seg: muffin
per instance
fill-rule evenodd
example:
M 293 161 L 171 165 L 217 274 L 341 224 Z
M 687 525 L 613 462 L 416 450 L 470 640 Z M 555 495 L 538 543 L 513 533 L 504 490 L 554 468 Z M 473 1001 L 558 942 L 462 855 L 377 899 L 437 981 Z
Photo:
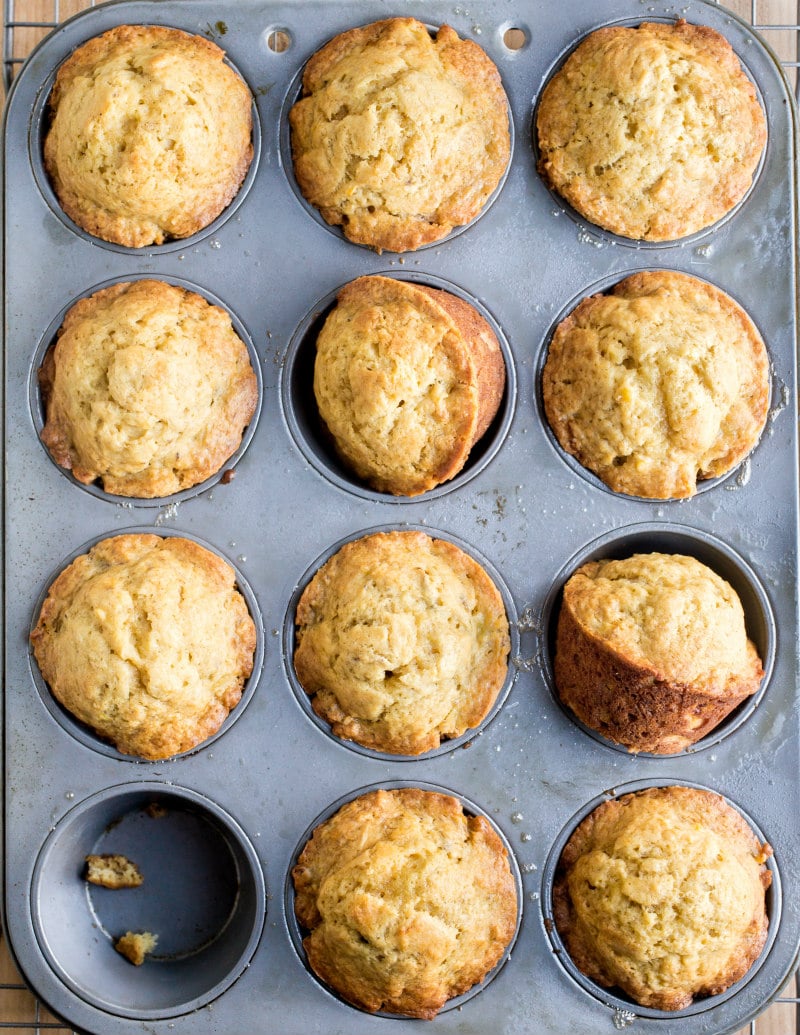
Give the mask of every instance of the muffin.
M 769 930 L 764 895 L 772 880 L 765 863 L 773 850 L 760 842 L 741 815 L 719 795 L 709 791 L 679 786 L 653 787 L 603 803 L 581 822 L 566 844 L 557 867 L 553 890 L 553 920 L 576 967 L 600 986 L 618 988 L 640 1005 L 664 1011 L 684 1010 L 696 998 L 720 994 L 744 976 L 761 953 Z
M 598 29 L 581 42 L 543 90 L 536 121 L 540 157 L 539 170 L 545 182 L 590 222 L 625 237 L 650 241 L 672 240 L 686 237 L 716 222 L 739 202 L 748 190 L 766 142 L 766 120 L 754 89 L 727 40 L 714 30 L 680 20 L 670 24 L 644 23 L 638 27 L 614 26 Z
M 194 293 L 154 279 L 113 285 L 77 302 L 65 316 L 55 347 L 47 353 L 39 378 L 47 418 L 41 436 L 54 460 L 83 483 L 99 482 L 108 493 L 145 498 L 167 496 L 200 483 L 215 474 L 239 447 L 244 430 L 254 415 L 257 402 L 257 382 L 246 347 L 233 328 L 228 313 Z
M 508 621 L 500 593 L 484 569 L 454 544 L 413 530 L 375 533 L 346 544 L 319 569 L 301 595 L 296 611 L 295 671 L 315 710 L 337 736 L 386 753 L 417 755 L 437 748 L 444 739 L 454 738 L 479 724 L 491 709 L 507 675 L 510 644 Z
M 661 270 L 633 274 L 620 282 L 607 294 L 586 298 L 558 325 L 550 345 L 542 379 L 544 413 L 560 445 L 615 492 L 656 499 L 683 498 L 695 494 L 698 480 L 722 476 L 739 463 L 755 446 L 767 419 L 770 389 L 769 358 L 762 338 L 744 310 L 720 289 L 683 273 Z
M 490 824 L 482 816 L 467 816 L 455 797 L 415 788 L 372 791 L 350 802 L 315 829 L 292 872 L 295 891 L 295 911 L 300 924 L 310 932 L 303 942 L 310 968 L 343 999 L 362 1010 L 387 1012 L 415 1018 L 432 1019 L 448 999 L 462 994 L 485 977 L 500 960 L 515 934 L 518 900 L 505 846 Z
M 60 66 L 50 98 L 51 123 L 44 143 L 44 165 L 63 210 L 80 228 L 104 240 L 130 247 L 141 247 L 191 235 L 209 225 L 235 197 L 252 161 L 252 98 L 243 80 L 223 61 L 224 52 L 210 40 L 159 25 L 120 25 L 84 43 Z
M 314 372 L 314 391 L 318 409 L 342 459 L 360 478 L 379 491 L 415 497 L 455 476 L 463 467 L 473 446 L 484 435 L 498 411 L 505 384 L 505 364 L 496 335 L 473 306 L 448 292 L 382 276 L 364 276 L 343 287 L 319 335 Z
M 146 498 L 165 496 L 198 484 L 215 474 L 237 449 L 257 405 L 257 382 L 246 347 L 234 330 L 228 313 L 194 293 L 161 281 L 143 280 L 111 286 L 77 302 L 66 315 L 55 347 L 47 353 L 39 377 L 47 417 L 41 437 L 56 462 L 85 484 L 98 480 L 109 493 Z
M 454 228 L 472 222 L 500 182 L 510 158 L 509 106 L 496 66 L 475 42 L 460 39 L 452 28 L 443 25 L 433 38 L 424 24 L 408 17 L 383 20 L 338 34 L 310 59 L 304 71 L 302 97 L 290 111 L 292 155 L 297 182 L 306 200 L 317 208 L 328 223 L 341 227 L 347 239 L 378 250 L 409 251 L 442 238 Z
M 555 684 L 561 701 L 588 727 L 634 752 L 673 753 L 687 748 L 714 729 L 740 703 L 758 690 L 764 674 L 757 650 L 747 635 L 741 602 L 732 587 L 708 567 L 688 555 L 638 554 L 622 560 L 599 560 L 582 565 L 566 583 L 558 621 L 554 667 Z
M 164 759 L 193 748 L 215 734 L 239 700 L 252 668 L 257 633 L 243 597 L 236 588 L 234 570 L 220 557 L 188 539 L 142 534 L 125 534 L 103 540 L 66 567 L 51 585 L 31 637 L 34 655 L 43 677 L 59 704 L 123 753 L 147 759 Z

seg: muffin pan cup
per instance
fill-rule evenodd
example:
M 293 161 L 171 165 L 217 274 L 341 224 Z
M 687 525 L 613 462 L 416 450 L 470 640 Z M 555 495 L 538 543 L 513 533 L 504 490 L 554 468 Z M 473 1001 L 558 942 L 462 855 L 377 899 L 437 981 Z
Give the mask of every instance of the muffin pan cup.
M 355 474 L 338 454 L 332 436 L 319 415 L 314 396 L 314 373 L 317 337 L 335 306 L 342 284 L 316 303 L 300 322 L 290 341 L 281 370 L 281 402 L 287 426 L 300 451 L 322 476 L 346 491 L 379 502 L 404 504 L 430 500 L 462 487 L 489 464 L 502 446 L 512 423 L 517 393 L 517 382 L 513 356 L 508 342 L 500 326 L 488 310 L 474 297 L 451 283 L 418 271 L 411 273 L 391 268 L 387 272 L 375 271 L 380 275 L 451 293 L 473 306 L 488 323 L 497 338 L 505 364 L 505 386 L 497 413 L 484 434 L 474 443 L 462 468 L 451 478 L 416 496 L 406 496 L 377 491 Z
M 610 295 L 615 286 L 632 274 L 655 272 L 659 269 L 672 267 L 666 261 L 661 268 L 643 264 L 626 271 L 623 275 L 616 273 L 604 277 L 594 284 L 581 286 L 579 293 L 568 302 L 551 323 L 538 357 L 535 382 L 536 404 L 543 420 L 543 426 L 552 447 L 572 472 L 581 477 L 601 491 L 608 493 L 613 497 L 619 496 L 667 506 L 681 504 L 681 498 L 656 499 L 626 493 L 618 494 L 595 473 L 562 446 L 546 418 L 544 403 L 543 376 L 551 344 L 559 325 L 569 317 L 584 299 L 600 295 Z M 748 478 L 750 457 L 758 445 L 758 440 L 746 455 L 722 474 L 708 478 L 697 478 L 695 486 L 695 494 L 706 492 L 729 479 L 739 479 L 742 483 Z M 713 288 L 718 288 L 702 270 L 685 270 L 698 280 L 706 282 Z M 773 405 L 775 385 L 770 384 L 770 392 Z M 766 432 L 764 428 L 759 438 Z
M 176 757 L 182 757 L 195 751 L 207 749 L 229 730 L 245 711 L 258 685 L 264 658 L 264 635 L 263 620 L 254 591 L 235 564 L 209 543 L 189 533 L 181 533 L 169 528 L 154 529 L 146 526 L 122 528 L 113 535 L 131 535 L 157 534 L 164 538 L 176 535 L 190 540 L 221 557 L 233 570 L 236 577 L 235 587 L 244 599 L 255 627 L 256 641 L 251 674 L 244 682 L 240 700 L 231 710 L 216 732 L 190 750 Z M 122 752 L 78 719 L 56 699 L 43 676 L 31 651 L 30 657 L 31 675 L 42 702 L 52 717 L 64 730 L 87 748 L 116 759 L 141 764 L 147 764 L 144 760 Z M 102 535 L 84 544 L 63 560 L 58 568 L 46 582 L 33 610 L 30 632 L 36 627 L 42 607 L 52 584 L 61 572 L 80 556 L 85 555 L 101 541 L 109 537 Z
M 295 951 L 280 904 L 299 839 L 329 805 L 369 785 L 397 781 L 442 786 L 482 808 L 506 837 L 520 866 L 524 909 L 514 950 L 495 980 L 463 1004 L 439 1015 L 431 1030 L 475 1035 L 604 1031 L 630 1021 L 617 1002 L 584 989 L 557 960 L 545 927 L 546 863 L 564 830 L 600 795 L 636 783 L 688 783 L 719 791 L 743 811 L 773 846 L 783 894 L 770 949 L 742 986 L 673 1021 L 626 1004 L 636 1032 L 734 1033 L 768 1004 L 796 964 L 800 942 L 800 797 L 800 718 L 798 707 L 795 108 L 776 59 L 752 30 L 715 3 L 689 0 L 681 7 L 624 0 L 508 3 L 401 2 L 389 12 L 380 0 L 272 2 L 118 0 L 67 21 L 37 48 L 16 79 L 6 108 L 4 148 L 5 627 L 3 913 L 7 940 L 23 974 L 46 1005 L 75 1029 L 99 1035 L 207 1035 L 419 1032 L 416 1021 L 372 1017 L 339 1002 L 311 977 Z M 510 103 L 516 145 L 505 182 L 481 218 L 451 238 L 407 255 L 376 254 L 319 225 L 297 200 L 280 142 L 288 96 L 306 59 L 333 35 L 392 13 L 450 25 L 483 46 L 498 66 Z M 441 532 L 488 560 L 507 588 L 518 623 L 514 682 L 492 722 L 458 747 L 411 761 L 346 750 L 305 715 L 290 684 L 284 626 L 297 586 L 333 545 L 388 523 Z M 38 599 L 52 576 L 80 545 L 134 527 L 198 537 L 237 566 L 263 618 L 265 660 L 248 705 L 220 738 L 191 754 L 144 765 L 93 749 L 53 719 L 34 681 L 28 638 Z M 772 364 L 771 414 L 759 444 L 735 472 L 684 502 L 650 501 L 614 495 L 572 470 L 552 443 L 538 398 L 539 361 L 555 320 L 573 300 L 641 268 L 662 267 L 707 279 L 740 301 L 763 334 Z M 740 207 L 701 239 L 640 250 L 573 222 L 537 176 L 531 131 L 536 101 L 550 70 L 577 40 L 604 23 L 679 16 L 714 27 L 729 39 L 757 86 L 769 119 L 769 143 L 756 183 Z M 38 348 L 59 312 L 100 283 L 146 276 L 187 282 L 230 307 L 256 348 L 263 384 L 260 417 L 232 478 L 201 487 L 189 498 L 125 502 L 84 491 L 55 466 L 40 443 L 30 399 Z M 261 132 L 259 165 L 237 206 L 200 238 L 137 250 L 108 248 L 77 232 L 54 213 L 35 176 L 40 140 L 33 115 L 48 77 L 75 46 L 121 22 L 164 23 L 215 38 L 253 91 Z M 372 272 L 453 285 L 492 314 L 509 347 L 515 390 L 490 462 L 446 490 L 409 501 L 386 499 L 321 472 L 290 431 L 298 415 L 282 369 L 309 313 L 344 283 Z M 544 619 L 573 560 L 633 534 L 644 529 L 655 544 L 694 544 L 702 561 L 723 557 L 752 590 L 771 654 L 771 671 L 755 707 L 712 745 L 671 757 L 634 756 L 591 738 L 556 704 L 545 677 Z M 133 792 L 143 781 L 198 798 L 234 822 L 253 851 L 248 864 L 269 890 L 262 932 L 247 966 L 232 954 L 224 978 L 197 994 L 193 964 L 185 983 L 155 957 L 125 971 L 127 1014 L 86 988 L 76 957 L 97 952 L 90 910 L 79 862 L 119 813 L 109 810 L 100 831 L 78 830 L 75 866 L 41 867 L 81 805 Z M 60 895 L 73 904 L 77 927 L 70 951 L 47 954 L 48 903 Z M 147 997 L 151 981 L 178 984 L 168 1005 Z M 524 28 L 529 44 L 516 51 L 503 43 L 508 28 Z M 289 46 L 274 50 L 269 41 L 279 27 Z
M 645 241 L 617 234 L 593 223 L 577 210 L 553 188 L 547 187 L 554 203 L 574 221 L 580 233 L 593 238 L 598 246 L 604 242 L 645 250 L 702 245 L 704 238 L 722 227 L 726 221 L 734 217 L 739 208 L 746 203 L 749 195 L 755 188 L 764 166 L 769 145 L 769 127 L 767 142 L 754 171 L 751 183 L 741 199 L 715 222 L 685 237 L 663 241 Z M 616 27 L 635 28 L 643 22 L 672 24 L 678 16 L 690 22 L 695 21 L 691 9 L 680 9 L 679 14 L 671 7 L 647 6 L 646 17 L 639 14 L 634 17 L 624 16 L 603 21 L 602 27 Z M 577 38 L 571 40 L 565 49 L 555 59 L 545 75 L 542 87 L 559 72 L 574 51 L 599 25 L 593 25 Z M 734 42 L 730 40 L 737 52 L 745 72 L 753 83 L 758 100 L 764 109 L 768 110 L 757 78 L 751 73 L 747 64 L 747 54 L 739 51 Z M 536 127 L 539 97 L 537 101 L 531 124 L 531 140 L 537 163 L 540 157 L 538 134 Z
M 317 827 L 327 821 L 347 803 L 376 790 L 395 790 L 401 788 L 414 788 L 450 796 L 458 800 L 467 816 L 481 816 L 488 821 L 498 835 L 507 853 L 508 862 L 517 898 L 516 924 L 514 932 L 499 960 L 483 979 L 465 992 L 447 1001 L 439 1012 L 439 1017 L 453 1010 L 458 1011 L 474 997 L 485 990 L 499 975 L 510 958 L 520 929 L 524 906 L 522 878 L 513 847 L 494 821 L 480 806 L 447 787 L 415 780 L 392 780 L 359 788 L 335 801 L 313 820 L 301 836 L 293 854 L 286 876 L 283 896 L 284 916 L 288 933 L 297 956 L 317 983 L 340 1002 L 344 1002 L 335 990 L 331 989 L 313 970 L 307 960 L 303 940 L 309 933 L 300 923 L 295 913 L 295 890 L 292 872 L 302 852 Z M 403 1017 L 380 1010 L 375 1016 L 396 1020 Z M 345 1003 L 351 1010 L 359 1011 L 359 1007 Z
M 261 367 L 257 350 L 246 329 L 235 313 L 230 312 L 222 301 L 207 290 L 202 290 L 187 281 L 168 276 L 138 276 L 132 277 L 121 277 L 91 286 L 78 297 L 71 300 L 56 316 L 44 333 L 37 349 L 30 373 L 29 393 L 31 416 L 37 435 L 41 436 L 47 418 L 45 397 L 40 385 L 39 372 L 50 350 L 55 348 L 59 331 L 68 312 L 79 301 L 118 283 L 131 283 L 135 280 L 158 280 L 198 295 L 210 304 L 227 312 L 233 329 L 245 346 L 257 383 L 257 400 L 252 419 L 244 428 L 240 444 L 216 472 L 201 482 L 166 497 L 135 498 L 106 492 L 99 478 L 87 484 L 78 481 L 70 471 L 60 467 L 51 455 L 51 460 L 73 484 L 98 497 L 119 504 L 134 501 L 138 506 L 161 507 L 173 503 L 179 503 L 217 484 L 222 478 L 235 476 L 233 469 L 251 441 L 257 425 L 263 394 Z M 48 447 L 41 443 L 46 452 Z
M 368 757 L 390 761 L 415 761 L 441 755 L 469 745 L 474 738 L 481 735 L 501 710 L 516 678 L 520 639 L 519 623 L 512 597 L 501 576 L 488 559 L 480 554 L 475 548 L 445 532 L 432 527 L 411 524 L 387 525 L 362 530 L 335 544 L 305 572 L 290 599 L 283 625 L 283 655 L 286 665 L 286 677 L 300 706 L 310 720 L 336 743 Z M 491 706 L 481 721 L 474 727 L 469 727 L 459 736 L 451 739 L 443 738 L 438 747 L 417 756 L 393 753 L 371 749 L 355 741 L 345 739 L 334 734 L 329 723 L 315 713 L 311 697 L 301 684 L 294 667 L 293 659 L 297 641 L 295 616 L 298 603 L 305 589 L 322 566 L 346 544 L 374 534 L 396 531 L 420 531 L 435 540 L 449 541 L 477 561 L 490 577 L 501 596 L 508 622 L 510 644 L 507 673 Z
M 671 1012 L 638 1005 L 618 988 L 606 988 L 599 985 L 580 971 L 570 959 L 563 940 L 553 920 L 553 894 L 560 857 L 569 839 L 579 825 L 588 815 L 605 802 L 652 787 L 681 786 L 704 790 L 713 790 L 696 784 L 667 779 L 654 781 L 637 781 L 605 792 L 586 805 L 576 816 L 572 817 L 553 845 L 544 869 L 541 917 L 546 935 L 552 946 L 553 953 L 568 975 L 586 992 L 594 996 L 600 1003 L 613 1009 L 615 1019 L 623 1017 L 626 1012 L 636 1011 L 637 1017 L 655 1019 L 682 1025 L 686 1018 L 712 1011 L 718 1005 L 736 995 L 756 974 L 769 955 L 780 925 L 783 901 L 779 862 L 771 855 L 765 862 L 771 876 L 771 883 L 765 898 L 768 926 L 765 943 L 760 954 L 744 977 L 719 995 L 695 1000 L 691 1005 L 681 1010 Z M 766 839 L 750 816 L 743 813 L 733 800 L 725 798 L 726 802 L 742 815 L 761 843 Z
M 756 646 L 764 673 L 760 685 L 754 694 L 744 700 L 702 738 L 685 751 L 695 752 L 713 746 L 740 726 L 759 706 L 768 688 L 775 657 L 776 634 L 775 623 L 768 595 L 752 569 L 732 550 L 713 536 L 688 527 L 659 522 L 652 522 L 617 529 L 600 537 L 572 558 L 556 578 L 543 606 L 539 630 L 541 639 L 539 656 L 542 675 L 556 702 L 589 737 L 615 750 L 627 753 L 628 749 L 587 726 L 560 701 L 553 672 L 557 628 L 564 586 L 581 566 L 590 562 L 609 559 L 622 560 L 637 554 L 661 553 L 689 556 L 704 564 L 733 587 L 742 604 L 747 636 Z M 667 758 L 676 755 L 641 752 L 638 757 Z
M 103 1010 L 140 1021 L 193 1011 L 216 999 L 240 976 L 255 952 L 266 917 L 266 892 L 261 867 L 251 842 L 231 815 L 196 792 L 150 780 L 109 787 L 74 806 L 51 831 L 36 861 L 31 890 L 31 906 L 38 943 L 52 968 L 76 993 Z M 81 880 L 85 853 L 128 853 L 143 874 L 142 886 L 129 889 L 105 889 Z M 135 971 L 111 945 L 128 931 L 154 933 L 158 940 L 153 950 L 154 966 Z

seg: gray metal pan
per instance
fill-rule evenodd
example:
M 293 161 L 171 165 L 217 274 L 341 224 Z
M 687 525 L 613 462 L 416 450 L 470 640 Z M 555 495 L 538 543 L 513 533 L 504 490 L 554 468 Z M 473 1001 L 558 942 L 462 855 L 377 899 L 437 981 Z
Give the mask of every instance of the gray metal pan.
M 48 1006 L 77 1029 L 104 1035 L 269 1032 L 297 1035 L 419 1030 L 417 1021 L 370 1017 L 342 1003 L 309 975 L 299 946 L 285 881 L 301 839 L 316 817 L 360 788 L 399 781 L 444 787 L 487 815 L 507 839 L 521 876 L 521 923 L 511 956 L 485 988 L 431 1022 L 437 1032 L 598 1032 L 633 1023 L 636 1032 L 733 1032 L 767 1005 L 796 963 L 800 932 L 800 720 L 798 716 L 795 111 L 776 58 L 745 24 L 711 2 L 689 0 L 679 9 L 663 3 L 511 0 L 507 3 L 245 0 L 241 2 L 116 0 L 63 24 L 35 51 L 15 81 L 4 119 L 5 524 L 4 909 L 7 939 L 24 976 Z M 304 62 L 327 39 L 346 28 L 397 13 L 411 13 L 433 26 L 446 22 L 481 44 L 497 64 L 509 97 L 516 146 L 507 178 L 481 219 L 452 238 L 402 257 L 357 248 L 320 223 L 297 195 L 288 163 L 285 120 Z M 545 427 L 537 382 L 551 327 L 573 301 L 640 268 L 679 269 L 716 283 L 744 305 L 766 339 L 772 364 L 772 411 L 763 437 L 745 464 L 688 501 L 663 503 L 613 496 L 566 460 Z M 514 681 L 491 723 L 461 746 L 409 761 L 350 750 L 311 719 L 290 678 L 291 604 L 313 564 L 337 543 L 386 524 L 439 530 L 486 559 L 508 588 L 508 609 L 517 626 Z M 770 123 L 767 153 L 750 194 L 730 218 L 696 238 L 673 245 L 639 247 L 585 225 L 546 189 L 536 172 L 530 125 L 545 78 L 581 36 L 604 23 L 678 17 L 710 25 L 727 36 L 759 90 Z M 233 562 L 263 618 L 264 665 L 244 710 L 210 745 L 167 762 L 139 763 L 106 750 L 44 703 L 27 642 L 38 599 L 53 576 L 82 545 L 131 527 L 197 537 Z M 775 848 L 769 948 L 743 984 L 673 1017 L 658 1016 L 585 984 L 558 952 L 548 927 L 552 853 L 591 803 L 629 787 L 680 781 L 717 790 L 743 811 Z M 36 367 L 64 307 L 104 282 L 144 276 L 189 282 L 227 306 L 256 348 L 262 383 L 261 411 L 232 481 L 206 485 L 188 497 L 140 505 L 83 489 L 54 465 L 40 443 Z M 95 242 L 61 218 L 41 169 L 41 128 L 49 84 L 59 63 L 82 41 L 122 22 L 164 23 L 216 38 L 253 91 L 260 135 L 260 160 L 236 206 L 198 238 L 133 252 Z M 513 375 L 495 440 L 459 483 L 404 503 L 353 487 L 315 437 L 301 362 L 309 325 L 342 283 L 371 272 L 448 285 L 483 308 L 501 333 Z M 771 663 L 759 700 L 694 752 L 663 758 L 630 755 L 586 734 L 556 703 L 549 687 L 549 631 L 561 584 L 578 557 L 666 546 L 697 555 L 732 580 L 743 594 L 749 628 Z M 147 918 L 163 924 L 164 958 L 138 969 L 117 960 L 109 939 L 115 925 L 132 922 L 131 902 L 88 893 L 79 877 L 84 853 L 141 845 L 151 861 Z M 195 895 L 177 896 L 165 875 L 174 868 Z M 509 27 L 524 30 L 525 46 L 512 51 L 503 40 Z M 271 50 L 276 30 L 286 33 L 288 49 Z M 187 936 L 186 909 L 203 938 Z

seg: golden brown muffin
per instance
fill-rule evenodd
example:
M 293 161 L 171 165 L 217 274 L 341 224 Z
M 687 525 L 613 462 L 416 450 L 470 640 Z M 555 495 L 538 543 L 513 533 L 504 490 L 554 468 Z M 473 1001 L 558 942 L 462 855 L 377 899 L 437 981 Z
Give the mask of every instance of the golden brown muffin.
M 537 116 L 540 172 L 546 182 L 592 223 L 629 238 L 657 241 L 683 238 L 713 224 L 738 203 L 748 190 L 766 141 L 766 121 L 754 89 L 727 40 L 714 30 L 678 19 L 674 24 L 644 23 L 637 28 L 615 26 L 599 29 L 583 40 L 544 89 Z
M 132 932 L 128 931 L 114 943 L 114 948 L 134 965 L 139 966 L 143 964 L 146 956 L 154 951 L 158 940 L 158 936 L 146 931 L 142 932 Z
M 516 890 L 504 844 L 482 816 L 467 816 L 455 797 L 415 788 L 372 791 L 348 803 L 315 830 L 293 870 L 296 916 L 309 933 L 303 943 L 311 969 L 346 1001 L 368 1012 L 382 1011 L 431 1020 L 447 1000 L 466 992 L 497 964 L 514 936 L 517 912 Z
M 139 887 L 143 882 L 143 877 L 137 865 L 122 854 L 91 854 L 86 856 L 86 868 L 85 879 L 90 883 L 110 889 L 117 889 Z
M 103 540 L 64 569 L 49 589 L 31 638 L 36 661 L 55 698 L 78 719 L 125 753 L 158 760 L 192 749 L 214 734 L 240 699 L 244 683 L 252 671 L 256 632 L 245 601 L 235 586 L 235 572 L 223 559 L 189 539 L 143 534 L 125 534 Z
M 609 294 L 585 298 L 557 328 L 550 345 L 542 381 L 544 407 L 548 421 L 561 446 L 616 492 L 658 499 L 689 497 L 696 491 L 697 480 L 722 476 L 740 462 L 756 444 L 767 419 L 770 387 L 769 359 L 761 336 L 744 310 L 720 289 L 683 273 L 660 270 L 634 274 L 618 283 Z
M 574 831 L 563 851 L 555 875 L 552 918 L 576 967 L 602 987 L 617 987 L 642 1006 L 669 1011 L 684 1009 L 696 998 L 720 994 L 746 974 L 763 949 L 768 928 L 764 894 L 772 875 L 764 864 L 773 849 L 761 843 L 739 813 L 713 792 L 679 786 L 651 788 L 602 803 Z
M 155 25 L 120 25 L 82 44 L 60 67 L 50 99 L 51 123 L 44 145 L 45 167 L 63 210 L 79 227 L 104 240 L 131 247 L 140 247 L 194 234 L 212 222 L 236 195 L 252 160 L 252 98 L 243 80 L 223 61 L 224 52 L 211 41 L 179 30 Z
M 334 734 L 378 751 L 414 755 L 437 748 L 443 739 L 451 739 L 478 725 L 489 712 L 505 680 L 510 643 L 508 621 L 499 591 L 481 565 L 453 544 L 413 530 L 371 534 L 345 545 L 319 569 L 304 591 L 297 606 L 295 668 L 299 682 L 312 699 L 313 710 L 330 724 Z
M 41 438 L 56 461 L 84 484 L 99 480 L 106 491 L 119 495 L 149 498 L 169 495 L 200 483 L 218 471 L 240 445 L 244 429 L 252 419 L 257 401 L 257 382 L 246 347 L 234 330 L 228 313 L 194 293 L 160 281 L 142 280 L 110 286 L 76 303 L 65 316 L 55 348 L 48 353 L 39 376 L 47 417 Z
M 715 728 L 738 704 L 757 691 L 764 674 L 757 650 L 747 636 L 742 605 L 734 589 L 716 573 L 692 557 L 653 553 L 635 555 L 622 560 L 602 560 L 585 564 L 566 582 L 558 624 L 554 670 L 556 687 L 561 700 L 589 727 L 632 751 L 671 753 L 686 749 Z
M 342 227 L 345 237 L 378 250 L 408 251 L 444 237 L 455 227 L 472 222 L 500 182 L 510 158 L 509 105 L 496 66 L 475 42 L 460 39 L 452 28 L 443 25 L 433 39 L 424 24 L 412 18 L 391 18 L 345 32 L 335 37 L 310 59 L 303 75 L 303 97 L 290 111 L 292 150 L 296 179 L 307 201 L 319 209 L 326 222 Z
M 313 387 L 319 411 L 346 464 L 375 489 L 397 495 L 416 496 L 455 476 L 462 469 L 475 442 L 484 434 L 499 409 L 505 383 L 505 364 L 499 344 L 490 326 L 472 306 L 451 293 L 386 277 L 366 275 L 342 288 L 318 338 Z

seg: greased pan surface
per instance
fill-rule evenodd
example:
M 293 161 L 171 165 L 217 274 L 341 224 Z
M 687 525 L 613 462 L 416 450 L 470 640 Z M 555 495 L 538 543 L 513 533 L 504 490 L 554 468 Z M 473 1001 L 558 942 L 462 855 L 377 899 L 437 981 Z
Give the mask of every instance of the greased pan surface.
M 369 1016 L 343 1004 L 308 974 L 298 944 L 287 877 L 304 833 L 338 801 L 367 786 L 411 783 L 448 789 L 488 816 L 508 840 L 522 881 L 522 917 L 512 953 L 486 987 L 438 1016 L 434 1030 L 503 1033 L 604 1031 L 632 1022 L 636 1031 L 733 1032 L 768 1004 L 795 963 L 800 935 L 800 721 L 797 700 L 797 503 L 794 111 L 777 63 L 750 29 L 722 8 L 696 0 L 680 6 L 623 2 L 396 3 L 155 2 L 119 0 L 59 26 L 21 70 L 8 103 L 5 130 L 5 553 L 4 914 L 9 944 L 26 978 L 45 1002 L 75 1028 L 95 1033 L 367 1033 L 416 1030 L 417 1022 Z M 287 166 L 285 119 L 305 60 L 332 35 L 355 25 L 407 12 L 476 40 L 497 64 L 509 98 L 515 139 L 511 170 L 487 212 L 463 233 L 403 257 L 369 252 L 326 229 L 298 198 Z M 762 439 L 744 465 L 687 501 L 658 503 L 613 496 L 565 460 L 545 428 L 537 384 L 547 338 L 556 320 L 582 297 L 642 268 L 678 269 L 711 281 L 743 304 L 766 339 L 772 365 L 771 415 Z M 758 88 L 770 122 L 766 156 L 747 200 L 720 225 L 680 244 L 640 247 L 584 225 L 547 191 L 536 173 L 530 124 L 544 79 L 581 36 L 602 24 L 678 17 L 713 26 L 729 39 Z M 315 561 L 368 529 L 416 526 L 453 539 L 489 562 L 508 589 L 517 674 L 496 716 L 467 744 L 414 760 L 389 760 L 333 741 L 300 704 L 287 673 L 291 605 Z M 80 737 L 42 698 L 27 640 L 42 592 L 71 556 L 101 538 L 130 528 L 194 537 L 231 560 L 254 596 L 264 657 L 257 683 L 243 710 L 212 744 L 167 762 L 139 764 Z M 548 923 L 553 854 L 592 802 L 630 788 L 672 782 L 711 787 L 743 811 L 774 848 L 770 938 L 763 959 L 741 986 L 669 1018 L 589 988 L 562 962 Z M 81 488 L 52 463 L 39 441 L 35 371 L 49 327 L 73 300 L 110 281 L 153 276 L 192 285 L 229 308 L 256 346 L 263 386 L 259 421 L 228 485 L 217 481 L 178 501 L 126 502 Z M 112 247 L 81 236 L 57 214 L 39 163 L 44 102 L 57 65 L 82 41 L 123 22 L 163 23 L 215 38 L 253 91 L 259 124 L 260 158 L 235 209 L 197 238 L 139 252 Z M 444 287 L 477 301 L 499 328 L 511 359 L 510 391 L 486 459 L 450 488 L 409 502 L 355 491 L 318 451 L 303 407 L 302 361 L 308 347 L 296 340 L 337 288 L 358 275 L 381 272 Z M 557 705 L 549 687 L 550 624 L 562 582 L 579 560 L 645 549 L 692 553 L 734 583 L 744 599 L 750 632 L 767 660 L 768 678 L 757 705 L 686 755 L 633 757 L 587 735 Z M 155 873 L 168 873 L 175 859 L 191 862 L 181 888 L 160 880 L 148 914 L 174 960 L 137 969 L 115 959 L 104 930 L 141 919 L 123 903 L 86 891 L 79 873 L 84 853 L 121 846 L 147 854 Z M 213 952 L 185 953 L 190 927 L 212 943 Z M 509 27 L 525 30 L 526 46 L 509 51 L 502 38 Z M 268 46 L 275 29 L 287 32 L 291 45 L 281 53 Z

